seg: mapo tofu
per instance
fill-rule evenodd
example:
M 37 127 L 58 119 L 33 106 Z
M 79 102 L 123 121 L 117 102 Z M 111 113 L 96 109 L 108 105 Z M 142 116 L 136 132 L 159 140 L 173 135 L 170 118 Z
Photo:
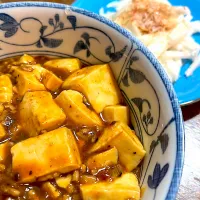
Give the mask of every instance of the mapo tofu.
M 139 181 L 135 172 L 146 153 L 135 133 L 130 127 L 129 110 L 123 99 L 111 70 L 108 64 L 104 64 L 92 66 L 84 66 L 78 58 L 58 58 L 54 59 L 42 56 L 32 56 L 26 54 L 22 56 L 1 61 L 0 82 L 0 199 L 37 200 L 110 200 L 122 200 L 133 199 L 137 200 L 141 199 Z

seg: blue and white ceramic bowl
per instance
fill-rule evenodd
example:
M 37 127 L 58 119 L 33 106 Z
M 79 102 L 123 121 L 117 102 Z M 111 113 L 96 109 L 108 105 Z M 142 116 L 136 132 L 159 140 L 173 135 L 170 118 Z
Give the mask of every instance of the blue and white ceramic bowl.
M 27 53 L 36 55 L 36 54 L 60 57 L 78 57 L 85 63 L 90 65 L 100 63 L 109 63 L 112 69 L 123 94 L 131 110 L 132 121 L 136 131 L 147 152 L 147 155 L 141 168 L 140 181 L 140 185 L 145 187 L 145 192 L 142 200 L 170 200 L 175 199 L 181 176 L 183 164 L 184 152 L 184 134 L 183 123 L 180 108 L 172 86 L 167 76 L 158 62 L 150 52 L 134 37 L 114 23 L 102 17 L 84 10 L 53 3 L 25 2 L 27 3 L 9 3 L 0 5 L 0 59 L 2 59 Z

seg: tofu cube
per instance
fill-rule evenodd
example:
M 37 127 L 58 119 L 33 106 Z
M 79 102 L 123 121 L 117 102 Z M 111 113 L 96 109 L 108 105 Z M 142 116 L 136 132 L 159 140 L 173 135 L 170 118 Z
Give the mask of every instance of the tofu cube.
M 127 106 L 117 105 L 113 105 L 115 106 L 109 106 L 105 107 L 102 113 L 103 118 L 106 122 L 110 123 L 118 121 L 122 122 L 126 124 L 129 124 L 129 110 Z
M 47 70 L 43 75 L 42 83 L 44 84 L 47 89 L 54 92 L 60 88 L 63 82 L 63 81 L 54 74 L 51 72 Z
M 34 92 L 27 92 L 24 97 L 19 107 L 19 113 L 20 121 L 23 127 L 29 136 L 30 137 L 38 135 L 40 131 L 45 130 L 49 131 L 59 127 L 65 121 L 66 117 L 64 113 L 60 107 L 54 102 L 50 93 L 46 91 L 36 91 Z
M 69 73 L 71 73 L 81 68 L 81 63 L 79 59 L 75 58 L 66 58 L 62 59 L 56 59 L 45 62 L 44 65 L 45 68 L 51 71 L 57 75 L 63 78 L 65 78 L 71 74 Z
M 0 163 L 4 163 L 9 155 L 10 154 L 10 150 L 11 146 L 9 142 L 5 142 L 5 143 L 0 144 Z
M 23 96 L 27 91 L 44 91 L 46 90 L 43 84 L 38 80 L 33 72 L 34 71 L 25 71 L 17 67 L 12 67 L 11 72 L 17 83 L 17 90 L 19 94 L 19 95 Z
M 6 136 L 6 132 L 2 124 L 0 124 L 0 139 L 1 139 Z
M 21 55 L 19 62 L 25 64 L 32 64 L 36 63 L 35 59 L 31 56 L 26 54 L 25 53 L 22 57 Z
M 36 65 L 35 65 L 30 66 L 34 69 L 33 72 L 36 76 L 38 80 L 39 80 L 43 83 L 46 88 L 47 89 L 54 92 L 60 88 L 63 82 L 63 81 L 50 71 L 42 67 L 40 67 L 42 66 L 38 64 Z
M 103 133 L 100 137 L 96 144 L 95 143 L 89 151 L 89 153 L 94 153 L 94 152 L 106 149 L 111 146 L 112 147 L 116 147 L 118 151 L 119 158 L 119 162 L 125 167 L 127 171 L 131 171 L 136 168 L 144 157 L 146 153 L 142 145 L 137 137 L 133 131 L 125 124 L 121 122 L 116 122 L 115 124 L 105 128 Z
M 26 183 L 33 182 L 37 180 L 42 177 L 49 175 L 56 172 L 61 173 L 66 173 L 74 170 L 80 168 L 81 162 L 79 151 L 73 134 L 70 129 L 66 128 L 60 128 L 49 132 L 45 133 L 36 137 L 30 138 L 18 143 L 11 148 L 12 158 L 12 166 L 13 172 L 19 174 L 20 180 L 18 180 L 22 183 Z
M 93 111 L 88 108 L 83 102 L 83 95 L 80 93 L 76 91 L 72 90 L 65 90 L 60 93 L 55 100 L 58 105 L 63 109 L 66 115 L 68 120 L 69 120 L 68 124 L 70 124 L 70 122 L 75 125 L 82 126 L 93 126 L 97 125 L 99 126 L 103 126 L 103 122 L 99 116 Z
M 10 79 L 7 75 L 0 75 L 0 103 L 10 103 L 12 99 L 13 96 L 12 83 Z
M 42 184 L 42 190 L 44 190 L 49 196 L 50 197 L 54 199 L 59 197 L 61 194 L 59 190 L 53 185 L 49 182 L 46 182 Z
M 62 177 L 56 178 L 56 184 L 60 187 L 66 189 L 67 189 L 67 188 L 71 182 L 72 178 L 72 176 L 73 175 L 69 174 L 65 177 Z
M 1 102 L 0 104 L 0 116 L 3 112 L 4 110 L 4 106 Z
M 83 199 L 84 200 L 124 200 L 129 199 L 140 200 L 140 189 L 137 178 L 136 177 L 133 173 L 126 173 L 119 178 L 112 182 L 101 182 L 94 184 L 89 184 L 81 185 L 80 187 Z
M 94 110 L 98 113 L 102 112 L 105 107 L 109 105 L 116 105 L 120 103 L 121 101 L 121 96 L 120 92 L 109 65 L 105 64 L 103 65 L 97 65 L 89 67 L 86 67 L 75 72 L 67 78 L 64 82 L 62 87 L 65 89 L 72 89 L 80 92 L 85 96 L 92 106 Z
M 90 157 L 89 158 L 86 163 L 89 169 L 96 169 L 103 168 L 107 166 L 116 165 L 118 161 L 118 152 L 116 148 L 114 147 L 110 149 L 101 153 L 99 153 Z

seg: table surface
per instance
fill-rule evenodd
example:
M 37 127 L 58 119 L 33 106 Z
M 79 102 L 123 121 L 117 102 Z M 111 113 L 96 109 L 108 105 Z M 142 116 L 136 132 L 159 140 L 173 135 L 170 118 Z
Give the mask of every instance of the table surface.
M 177 195 L 177 200 L 200 200 L 200 161 L 199 157 L 200 151 L 200 102 L 198 102 L 193 104 L 182 108 L 183 116 L 185 123 L 185 162 L 183 170 L 183 173 L 180 186 L 179 191 Z

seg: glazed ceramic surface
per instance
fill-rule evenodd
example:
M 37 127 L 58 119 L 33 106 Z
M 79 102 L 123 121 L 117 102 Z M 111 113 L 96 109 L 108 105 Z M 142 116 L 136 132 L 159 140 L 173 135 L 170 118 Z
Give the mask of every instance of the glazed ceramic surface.
M 170 200 L 174 199 L 177 192 L 182 171 L 184 152 L 184 134 L 182 118 L 178 102 L 171 83 L 160 65 L 151 53 L 135 38 L 126 31 L 110 21 L 104 18 L 81 9 L 65 6 L 60 4 L 44 3 L 27 3 L 0 4 L 0 59 L 11 57 L 27 53 L 35 55 L 45 55 L 59 57 L 76 57 L 82 60 L 86 64 L 90 65 L 104 63 L 109 63 L 112 69 L 118 84 L 125 99 L 130 108 L 133 125 L 137 133 L 147 152 L 147 154 L 141 167 L 141 172 L 139 177 L 140 183 L 145 189 L 142 200 Z

